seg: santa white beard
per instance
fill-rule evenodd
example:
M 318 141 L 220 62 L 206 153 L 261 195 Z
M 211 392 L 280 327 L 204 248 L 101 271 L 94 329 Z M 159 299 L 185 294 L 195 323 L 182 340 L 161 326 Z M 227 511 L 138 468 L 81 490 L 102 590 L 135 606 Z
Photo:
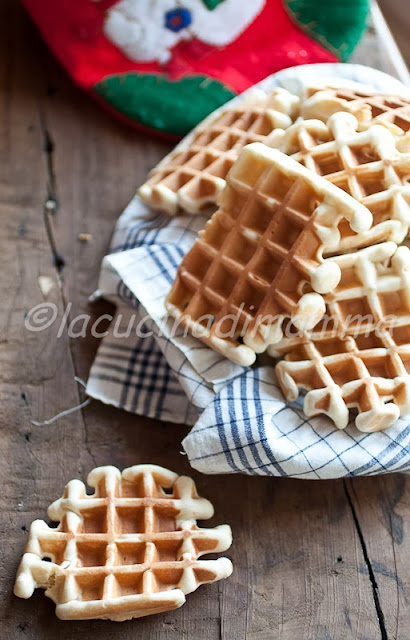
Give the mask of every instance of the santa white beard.
M 122 0 L 108 10 L 104 26 L 104 32 L 108 39 L 121 49 L 128 58 L 136 62 L 157 61 L 164 65 L 171 57 L 171 50 L 179 41 L 196 38 L 212 46 L 225 46 L 237 38 L 262 10 L 266 0 L 225 0 L 212 11 L 208 9 L 202 0 L 185 0 L 181 2 L 174 0 Z M 192 21 L 189 26 L 178 31 L 173 31 L 166 26 L 166 13 L 176 9 L 186 9 L 190 12 Z

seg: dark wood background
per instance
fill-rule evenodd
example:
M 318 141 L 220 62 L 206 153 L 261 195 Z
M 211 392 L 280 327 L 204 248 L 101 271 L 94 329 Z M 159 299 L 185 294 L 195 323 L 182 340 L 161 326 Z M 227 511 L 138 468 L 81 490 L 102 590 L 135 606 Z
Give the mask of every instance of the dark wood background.
M 410 4 L 405 0 L 379 0 L 379 4 L 400 48 L 408 65 L 410 64 L 410 41 L 409 37 L 410 27 Z
M 109 304 L 89 305 L 88 297 L 96 285 L 101 260 L 108 247 L 115 220 L 149 170 L 169 150 L 169 145 L 136 133 L 118 123 L 74 87 L 53 58 L 16 0 L 2 0 L 0 7 L 0 284 L 2 292 L 0 314 L 0 426 L 1 430 L 0 499 L 1 570 L 0 575 L 0 638 L 6 640 L 80 640 L 93 637 L 108 640 L 116 633 L 126 640 L 269 640 L 273 639 L 310 640 L 410 640 L 410 480 L 404 475 L 322 482 L 241 477 L 207 477 L 191 472 L 185 456 L 180 455 L 180 441 L 188 429 L 136 417 L 95 402 L 82 411 L 49 426 L 34 427 L 29 420 L 43 420 L 83 399 L 73 375 L 86 379 L 97 347 L 96 340 L 57 338 L 57 325 L 42 333 L 30 333 L 24 329 L 24 314 L 43 299 L 58 304 L 60 316 L 71 301 L 73 316 L 85 311 L 95 317 L 109 309 Z M 235 541 L 228 554 L 236 566 L 231 579 L 197 590 L 179 611 L 132 622 L 61 622 L 54 616 L 54 604 L 40 591 L 28 602 L 14 597 L 11 591 L 31 520 L 45 517 L 48 504 L 61 495 L 67 480 L 82 478 L 96 465 L 113 464 L 122 467 L 149 461 L 195 477 L 201 494 L 215 502 L 216 516 L 209 524 L 230 523 Z M 51 216 L 45 202 L 58 202 L 57 212 Z M 78 239 L 81 233 L 91 234 L 88 243 Z

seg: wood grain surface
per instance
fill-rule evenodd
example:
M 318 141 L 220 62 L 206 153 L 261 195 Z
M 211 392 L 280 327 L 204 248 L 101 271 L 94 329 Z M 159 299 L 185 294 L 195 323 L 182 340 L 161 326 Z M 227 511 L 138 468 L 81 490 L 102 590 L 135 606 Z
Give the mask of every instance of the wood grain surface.
M 404 0 L 379 0 L 379 5 L 389 26 L 392 31 L 405 59 L 408 66 L 410 66 L 410 42 L 409 38 L 410 24 L 410 8 L 409 3 Z
M 48 426 L 35 427 L 30 420 L 43 420 L 84 399 L 73 376 L 86 377 L 98 344 L 91 338 L 69 340 L 65 333 L 58 338 L 58 321 L 49 330 L 35 334 L 24 329 L 24 315 L 41 300 L 56 303 L 61 318 L 70 303 L 72 316 L 88 312 L 94 317 L 111 310 L 108 304 L 90 305 L 87 298 L 96 286 L 101 259 L 107 248 L 116 219 L 150 168 L 169 150 L 169 145 L 138 134 L 120 125 L 73 86 L 49 52 L 16 0 L 2 0 L 0 7 L 0 283 L 2 293 L 0 315 L 0 457 L 1 506 L 0 639 L 5 640 L 81 640 L 89 638 L 135 640 L 410 640 L 410 555 L 409 550 L 410 482 L 406 475 L 334 481 L 299 481 L 239 476 L 209 477 L 192 472 L 179 447 L 187 428 L 136 417 L 95 402 L 83 410 Z M 112 464 L 123 467 L 143 462 L 159 463 L 181 473 L 193 474 L 201 494 L 214 502 L 216 514 L 210 524 L 230 523 L 235 541 L 228 554 L 234 562 L 234 575 L 227 581 L 198 589 L 180 610 L 133 622 L 61 622 L 54 616 L 54 605 L 40 590 L 28 602 L 12 596 L 14 578 L 32 519 L 45 518 L 48 504 L 61 495 L 66 482 L 75 477 L 84 479 L 95 465 Z M 87 243 L 79 239 L 79 234 L 89 234 Z M 377 55 L 369 40 L 364 45 Z

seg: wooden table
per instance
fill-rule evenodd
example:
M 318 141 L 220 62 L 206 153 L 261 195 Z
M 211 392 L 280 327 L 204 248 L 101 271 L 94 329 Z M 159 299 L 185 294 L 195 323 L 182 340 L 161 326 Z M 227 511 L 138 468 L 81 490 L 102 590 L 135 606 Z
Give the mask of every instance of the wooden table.
M 108 622 L 61 622 L 54 616 L 54 605 L 40 590 L 29 602 L 12 596 L 14 577 L 32 520 L 45 517 L 48 504 L 61 495 L 64 485 L 72 478 L 83 478 L 95 465 L 114 464 L 121 468 L 145 461 L 162 464 L 179 472 L 192 473 L 186 458 L 180 455 L 180 441 L 188 429 L 133 416 L 94 402 L 84 410 L 48 426 L 36 427 L 29 420 L 41 420 L 77 403 L 82 396 L 73 376 L 86 378 L 98 344 L 93 338 L 68 340 L 65 334 L 57 338 L 58 322 L 49 331 L 34 333 L 24 330 L 24 314 L 43 299 L 57 303 L 61 317 L 70 301 L 72 317 L 82 312 L 97 317 L 110 305 L 89 305 L 88 296 L 96 286 L 100 262 L 107 249 L 116 218 L 152 166 L 169 150 L 169 145 L 131 131 L 113 119 L 75 88 L 54 60 L 16 0 L 3 0 L 0 9 L 0 198 L 1 232 L 0 245 L 2 303 L 0 327 L 1 381 L 0 419 L 1 433 L 1 612 L 0 637 L 4 640 L 84 640 L 92 637 L 108 640 L 115 634 L 125 640 L 268 640 L 410 639 L 410 479 L 404 475 L 316 482 L 236 476 L 208 477 L 193 473 L 202 494 L 214 502 L 217 515 L 210 524 L 228 522 L 234 531 L 234 545 L 229 553 L 236 567 L 231 579 L 197 590 L 179 611 L 121 625 Z M 381 67 L 380 51 L 370 33 L 355 57 Z M 91 234 L 88 243 L 78 239 L 82 233 Z M 58 211 L 50 215 L 54 202 L 58 203 Z

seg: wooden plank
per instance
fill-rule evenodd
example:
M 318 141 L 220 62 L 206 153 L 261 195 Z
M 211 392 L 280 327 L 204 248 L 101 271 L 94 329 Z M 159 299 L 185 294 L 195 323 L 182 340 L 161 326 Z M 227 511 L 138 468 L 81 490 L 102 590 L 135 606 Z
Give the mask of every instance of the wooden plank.
M 52 227 L 57 249 L 64 261 L 63 282 L 66 302 L 72 305 L 69 320 L 82 313 L 90 314 L 90 326 L 103 313 L 114 309 L 104 304 L 90 304 L 88 299 L 97 286 L 101 261 L 108 249 L 115 224 L 118 216 L 132 198 L 138 185 L 142 183 L 148 171 L 172 148 L 172 144 L 145 136 L 120 123 L 82 92 L 74 86 L 43 44 L 38 51 L 40 64 L 44 71 L 44 84 L 48 90 L 41 102 L 43 124 L 51 141 L 50 161 L 55 177 L 54 186 L 59 207 L 58 212 L 52 219 Z M 87 340 L 73 340 L 71 346 L 78 375 L 86 380 L 98 343 L 87 331 Z M 81 241 L 79 234 L 88 234 L 88 241 Z M 80 322 L 76 328 L 81 329 Z
M 408 476 L 403 474 L 394 474 L 372 478 L 359 478 L 347 483 L 357 518 L 365 544 L 367 557 L 373 572 L 372 580 L 379 595 L 381 608 L 384 613 L 386 634 L 385 638 L 397 640 L 407 640 L 409 636 L 410 622 L 410 557 L 408 543 L 410 532 L 409 518 L 410 496 L 410 482 Z M 361 570 L 366 572 L 368 568 L 363 565 Z
M 91 309 L 86 300 L 96 285 L 100 261 L 107 247 L 116 217 L 148 170 L 169 146 L 138 135 L 120 125 L 71 85 L 39 39 L 17 3 L 7 0 L 0 6 L 0 122 L 4 124 L 1 138 L 0 197 L 3 234 L 0 239 L 3 265 L 0 276 L 7 300 L 1 311 L 1 424 L 2 434 L 0 476 L 6 489 L 1 497 L 0 531 L 5 541 L 2 552 L 6 573 L 1 582 L 0 624 L 6 640 L 22 637 L 32 640 L 74 640 L 95 636 L 107 640 L 120 628 L 114 623 L 100 621 L 64 623 L 55 619 L 53 603 L 39 593 L 27 602 L 11 596 L 14 575 L 31 519 L 44 516 L 48 504 L 60 495 L 65 483 L 73 477 L 85 478 L 92 466 L 111 463 L 121 468 L 147 460 L 194 476 L 202 493 L 215 503 L 216 515 L 210 524 L 230 522 L 236 539 L 230 552 L 236 572 L 228 581 L 199 589 L 181 610 L 144 620 L 120 624 L 121 638 L 143 640 L 194 638 L 198 640 L 341 639 L 373 640 L 381 636 L 372 586 L 356 522 L 342 482 L 309 482 L 240 477 L 204 477 L 191 471 L 178 446 L 187 428 L 142 419 L 93 402 L 86 410 L 39 429 L 30 425 L 29 418 L 42 419 L 79 402 L 73 377 L 76 372 L 85 379 L 97 346 L 95 340 L 56 338 L 58 323 L 44 333 L 29 333 L 23 329 L 24 313 L 44 298 L 38 283 L 53 285 L 45 300 L 56 303 L 60 319 L 68 302 L 72 303 L 71 317 Z M 51 225 L 56 252 L 64 257 L 65 267 L 58 274 L 43 222 L 43 207 L 53 167 L 59 207 Z M 384 505 L 376 479 L 370 479 L 366 495 L 378 510 Z M 393 555 L 377 551 L 387 571 L 394 571 Z M 82 231 L 91 234 L 91 241 L 83 244 L 77 238 Z M 103 305 L 91 311 L 94 317 L 110 308 Z M 386 583 L 386 604 L 394 597 Z
M 402 0 L 378 0 L 378 3 L 383 14 L 395 38 L 406 61 L 408 68 L 410 65 L 410 44 L 408 36 L 410 25 L 410 14 L 408 4 Z
M 401 80 L 405 84 L 409 84 L 409 74 L 401 52 L 398 48 L 393 36 L 376 2 L 372 1 L 372 10 L 369 20 L 368 30 L 365 37 L 360 41 L 349 62 L 370 66 L 388 73 Z
M 24 330 L 24 314 L 42 300 L 56 305 L 58 316 L 62 317 L 63 307 L 59 285 L 43 223 L 43 205 L 45 194 L 46 174 L 42 150 L 43 143 L 38 120 L 37 96 L 40 86 L 38 61 L 29 53 L 39 45 L 33 29 L 16 2 L 2 3 L 0 23 L 1 40 L 0 69 L 1 97 L 0 210 L 2 231 L 0 239 L 2 307 L 0 311 L 1 431 L 1 453 L 0 476 L 2 486 L 0 532 L 2 539 L 2 559 L 5 570 L 1 582 L 1 635 L 5 638 L 17 638 L 33 627 L 33 636 L 41 637 L 35 605 L 21 610 L 21 602 L 12 596 L 13 578 L 31 521 L 44 513 L 44 496 L 70 474 L 79 474 L 90 459 L 84 440 L 84 430 L 80 413 L 48 429 L 35 429 L 30 422 L 31 418 L 41 418 L 48 409 L 52 410 L 63 400 L 69 406 L 78 402 L 73 365 L 65 337 L 57 341 L 55 327 L 44 333 L 31 333 Z M 69 449 L 77 454 L 67 456 Z
M 396 75 L 408 88 L 410 85 L 410 77 L 408 68 L 402 54 L 384 17 L 376 1 L 374 1 L 372 8 L 372 17 L 378 38 L 379 49 L 383 51 L 386 70 L 389 74 Z

